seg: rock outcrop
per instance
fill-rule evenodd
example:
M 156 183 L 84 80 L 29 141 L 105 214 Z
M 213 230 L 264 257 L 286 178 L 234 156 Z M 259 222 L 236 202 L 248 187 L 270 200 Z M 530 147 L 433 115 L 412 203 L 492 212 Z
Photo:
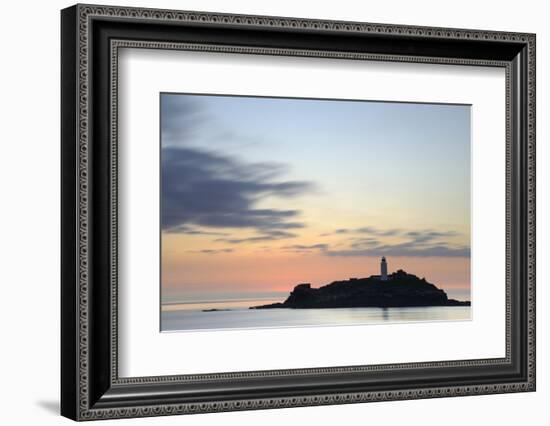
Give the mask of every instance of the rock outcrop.
M 470 301 L 459 301 L 448 298 L 446 293 L 424 279 L 407 273 L 403 269 L 388 275 L 388 281 L 383 281 L 378 277 L 374 276 L 366 278 L 354 278 L 343 281 L 337 281 L 319 288 L 313 288 L 308 284 L 300 284 L 296 286 L 284 302 L 252 307 L 249 309 L 293 308 L 298 309 L 339 308 L 370 307 L 402 307 L 435 306 L 470 306 Z

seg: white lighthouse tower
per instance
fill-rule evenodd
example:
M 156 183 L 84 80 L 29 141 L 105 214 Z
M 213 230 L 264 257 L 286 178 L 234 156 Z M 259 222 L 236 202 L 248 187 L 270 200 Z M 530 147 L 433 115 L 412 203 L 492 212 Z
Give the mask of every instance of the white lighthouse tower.
M 382 281 L 386 281 L 388 280 L 387 271 L 387 264 L 385 256 L 383 256 L 381 260 L 381 269 L 380 280 Z

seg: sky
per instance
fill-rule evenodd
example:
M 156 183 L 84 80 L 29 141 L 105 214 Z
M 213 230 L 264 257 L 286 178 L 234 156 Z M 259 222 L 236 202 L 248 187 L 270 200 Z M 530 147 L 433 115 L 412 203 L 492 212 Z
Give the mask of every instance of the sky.
M 162 93 L 160 100 L 161 128 L 161 236 L 162 246 L 161 291 L 163 303 L 243 297 L 267 293 L 288 293 L 297 283 L 308 282 L 317 287 L 337 280 L 378 274 L 381 255 L 387 257 L 389 272 L 402 269 L 426 279 L 446 291 L 450 296 L 468 301 L 470 284 L 470 105 L 458 105 L 176 94 Z

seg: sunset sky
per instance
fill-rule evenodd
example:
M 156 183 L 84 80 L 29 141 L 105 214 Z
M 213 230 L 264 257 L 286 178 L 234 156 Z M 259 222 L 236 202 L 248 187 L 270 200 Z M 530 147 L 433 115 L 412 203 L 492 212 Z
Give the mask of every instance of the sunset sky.
M 469 300 L 470 272 L 470 107 L 466 105 L 449 105 L 168 94 L 161 94 L 161 132 L 162 302 L 238 298 L 268 292 L 288 293 L 296 284 L 306 281 L 317 287 L 335 280 L 379 274 L 380 256 L 387 256 L 389 273 L 400 268 L 426 279 L 447 291 L 450 297 Z

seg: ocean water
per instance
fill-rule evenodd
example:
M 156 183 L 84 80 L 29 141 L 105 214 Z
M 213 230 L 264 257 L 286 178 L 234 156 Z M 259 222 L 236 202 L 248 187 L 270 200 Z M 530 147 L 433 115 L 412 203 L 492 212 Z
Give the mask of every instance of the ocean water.
M 258 300 L 249 299 L 211 302 L 197 302 L 178 304 L 163 305 L 161 312 L 161 331 L 169 332 L 176 331 L 239 329 L 277 328 L 292 327 L 325 326 L 398 323 L 408 322 L 465 321 L 471 319 L 471 306 L 439 307 L 376 308 L 293 309 L 276 309 L 252 310 L 248 307 L 280 302 L 281 298 L 273 300 L 262 299 Z M 203 312 L 210 309 L 217 309 L 217 311 Z

